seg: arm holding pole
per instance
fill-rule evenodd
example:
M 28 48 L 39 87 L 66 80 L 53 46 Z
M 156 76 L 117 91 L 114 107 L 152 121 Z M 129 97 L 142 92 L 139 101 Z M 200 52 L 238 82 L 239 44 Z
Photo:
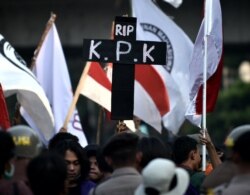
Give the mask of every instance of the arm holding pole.
M 200 137 L 199 135 L 200 141 L 203 145 L 204 143 L 204 147 L 206 147 L 209 156 L 213 167 L 214 168 L 220 164 L 221 164 L 221 161 L 218 155 L 214 145 L 209 135 L 207 130 L 201 130 L 200 133 Z M 203 136 L 205 133 L 205 137 Z

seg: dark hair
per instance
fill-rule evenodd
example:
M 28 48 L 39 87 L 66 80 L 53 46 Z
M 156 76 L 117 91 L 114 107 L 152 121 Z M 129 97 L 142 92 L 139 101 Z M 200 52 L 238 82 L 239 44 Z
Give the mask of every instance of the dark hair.
M 27 176 L 29 181 L 30 187 L 34 194 L 35 195 L 60 195 L 65 189 L 65 183 L 67 176 L 67 167 L 66 163 L 62 157 L 58 154 L 51 152 L 44 152 L 30 161 L 27 167 Z
M 89 158 L 94 156 L 95 158 L 96 156 L 96 162 L 97 160 L 99 170 L 102 172 L 110 172 L 110 174 L 113 170 L 111 166 L 109 166 L 105 159 L 105 157 L 103 155 L 102 149 L 100 145 L 96 144 L 91 144 L 87 145 L 84 149 L 86 151 L 88 159 Z
M 81 175 L 80 179 L 83 180 L 85 180 L 87 177 L 89 173 L 90 168 L 90 164 L 88 159 L 86 153 L 79 143 L 71 140 L 65 140 L 61 141 L 57 144 L 55 146 L 52 150 L 58 153 L 64 158 L 67 150 L 74 152 L 77 157 L 81 167 Z
M 53 149 L 57 144 L 64 140 L 71 140 L 77 142 L 79 141 L 78 137 L 70 133 L 66 132 L 59 132 L 56 134 L 50 139 L 48 147 L 49 150 Z
M 176 139 L 173 145 L 173 152 L 174 160 L 177 165 L 183 163 L 186 159 L 187 161 L 188 157 L 189 153 L 193 150 L 197 150 L 197 144 L 198 144 L 196 140 L 190 137 L 186 136 L 182 136 L 177 138 Z
M 152 160 L 156 158 L 161 158 L 170 159 L 171 157 L 170 149 L 158 138 L 156 137 L 143 137 L 139 140 L 138 147 L 138 151 L 142 152 L 142 158 L 140 163 L 140 167 L 143 168 Z
M 103 154 L 103 152 L 101 148 L 99 148 L 99 150 L 97 152 L 96 158 L 98 165 L 100 171 L 103 172 L 107 172 L 111 173 L 113 172 L 113 168 L 107 163 Z
M 15 153 L 15 145 L 13 140 L 10 134 L 1 130 L 0 131 L 0 175 L 2 175 L 3 174 L 5 169 L 5 165 L 10 159 L 14 157 Z
M 134 162 L 136 157 L 136 150 L 139 138 L 138 135 L 137 135 L 133 133 L 123 132 L 118 134 L 117 134 L 112 137 L 111 138 L 106 144 L 103 148 L 103 155 L 111 158 L 115 166 L 123 166 Z
M 250 152 L 250 133 L 249 131 L 244 133 L 235 141 L 235 143 L 233 147 L 233 151 L 236 153 L 238 153 L 242 161 L 249 163 L 250 163 L 250 154 L 249 156 Z
M 100 146 L 96 144 L 88 144 L 84 149 L 86 152 L 88 158 L 93 157 L 91 156 L 95 156 L 96 158 L 97 154 L 98 150 L 99 150 Z

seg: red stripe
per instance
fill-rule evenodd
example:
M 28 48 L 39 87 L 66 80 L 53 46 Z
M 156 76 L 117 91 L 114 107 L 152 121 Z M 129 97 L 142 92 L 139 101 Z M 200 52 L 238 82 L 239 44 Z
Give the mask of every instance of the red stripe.
M 151 97 L 156 105 L 156 106 L 159 111 L 161 116 L 165 115 L 169 110 L 170 108 L 169 104 L 169 100 L 166 86 L 165 86 L 164 82 L 161 77 L 153 67 L 148 65 L 136 65 L 135 68 L 135 78 L 143 87 L 146 91 Z
M 160 76 L 157 72 L 152 66 L 146 65 L 136 65 L 135 68 L 135 78 L 142 86 L 145 90 L 151 97 L 160 113 L 161 116 L 165 115 L 169 110 L 170 108 L 169 104 L 169 100 L 167 90 L 163 80 L 162 80 Z M 95 80 L 103 86 L 109 90 L 111 90 L 111 84 L 106 75 L 104 71 L 101 67 L 99 63 L 95 62 L 91 62 L 90 68 L 88 74 L 89 75 Z
M 90 68 L 88 74 L 90 76 L 95 80 L 101 85 L 107 89 L 111 91 L 111 83 L 108 79 L 104 71 L 100 65 L 99 63 L 95 62 L 91 62 Z
M 207 100 L 206 105 L 207 109 L 206 112 L 212 112 L 214 109 L 218 95 L 221 84 L 222 75 L 223 63 L 223 59 L 221 58 L 218 66 L 216 71 L 207 81 Z M 196 101 L 196 113 L 198 114 L 202 114 L 202 97 L 203 85 L 201 85 L 199 89 Z M 223 57 L 223 52 L 222 55 Z
M 2 130 L 7 130 L 10 126 L 9 116 L 6 104 L 5 99 L 2 88 L 1 83 L 0 86 L 0 127 L 4 129 Z
M 88 74 L 90 76 L 97 82 L 101 85 L 107 89 L 111 92 L 111 88 L 112 84 L 111 83 L 107 77 L 105 72 L 101 66 L 98 62 L 90 62 L 91 64 L 90 63 L 90 68 Z M 111 120 L 111 112 L 109 112 L 109 111 L 105 109 L 107 118 L 109 120 Z M 94 88 L 93 90 L 95 90 Z

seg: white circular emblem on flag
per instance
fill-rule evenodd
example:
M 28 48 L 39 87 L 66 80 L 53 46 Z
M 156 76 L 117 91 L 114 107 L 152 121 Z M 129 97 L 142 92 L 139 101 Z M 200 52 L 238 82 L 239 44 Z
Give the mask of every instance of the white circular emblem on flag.
M 167 46 L 166 64 L 167 65 L 163 65 L 164 68 L 170 73 L 171 73 L 173 67 L 174 61 L 174 53 L 172 45 L 169 39 L 165 33 L 161 29 L 154 25 L 147 23 L 140 23 L 141 27 L 142 27 L 143 31 L 146 31 L 151 33 L 155 35 L 160 41 L 165 42 L 166 42 Z

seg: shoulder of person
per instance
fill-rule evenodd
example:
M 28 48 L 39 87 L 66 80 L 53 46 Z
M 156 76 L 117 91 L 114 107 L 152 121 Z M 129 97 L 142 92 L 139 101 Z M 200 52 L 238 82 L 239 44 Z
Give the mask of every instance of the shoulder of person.
M 82 186 L 91 187 L 95 187 L 96 186 L 96 182 L 95 184 L 94 182 L 89 180 L 86 180 L 82 182 L 81 185 Z
M 93 182 L 89 180 L 86 180 L 82 182 L 81 185 L 81 192 L 85 194 L 89 194 L 89 193 L 92 189 L 96 187 L 96 183 Z
M 193 172 L 191 176 L 193 178 L 200 178 L 201 179 L 206 177 L 205 172 L 199 171 L 195 172 Z

